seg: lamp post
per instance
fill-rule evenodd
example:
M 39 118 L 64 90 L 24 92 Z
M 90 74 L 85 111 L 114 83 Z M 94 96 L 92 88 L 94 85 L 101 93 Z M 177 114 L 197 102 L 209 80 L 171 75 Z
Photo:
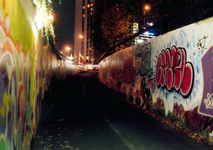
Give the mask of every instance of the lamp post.
M 83 54 L 83 45 L 82 41 L 83 39 L 83 35 L 81 34 L 80 33 L 79 37 L 81 40 L 81 49 L 79 57 L 79 61 L 83 60 L 84 57 L 80 54 Z
M 146 10 L 147 12 L 150 8 L 151 7 L 147 4 L 146 4 L 143 9 L 144 11 L 143 10 L 144 16 L 144 24 L 143 29 L 146 29 L 146 22 L 145 18 Z
M 70 47 L 66 47 L 67 52 L 67 56 L 69 56 L 69 51 L 72 49 Z

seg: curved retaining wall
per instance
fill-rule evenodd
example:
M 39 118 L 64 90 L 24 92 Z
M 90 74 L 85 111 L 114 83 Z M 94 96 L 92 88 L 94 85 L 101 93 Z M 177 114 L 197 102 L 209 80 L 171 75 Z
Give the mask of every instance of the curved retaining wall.
M 125 95 L 129 101 L 154 113 L 175 122 L 192 131 L 213 142 L 213 83 L 213 33 L 213 17 L 205 20 L 195 23 L 154 38 L 137 45 L 122 50 L 106 58 L 100 62 L 99 77 L 102 82 L 109 87 Z

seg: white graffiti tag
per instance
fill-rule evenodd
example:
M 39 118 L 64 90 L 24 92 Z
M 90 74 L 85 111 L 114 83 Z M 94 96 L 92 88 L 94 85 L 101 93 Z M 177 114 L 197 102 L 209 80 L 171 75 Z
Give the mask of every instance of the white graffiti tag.
M 211 94 L 208 93 L 207 96 L 208 97 L 204 99 L 204 104 L 205 102 L 206 109 L 213 109 L 213 93 Z

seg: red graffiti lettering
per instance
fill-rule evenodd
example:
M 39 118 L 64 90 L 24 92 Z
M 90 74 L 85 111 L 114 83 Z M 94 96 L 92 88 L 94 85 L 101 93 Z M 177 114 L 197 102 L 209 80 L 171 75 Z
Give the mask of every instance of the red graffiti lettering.
M 117 71 L 117 70 L 118 69 L 114 68 L 112 69 L 111 70 L 111 77 L 113 77 L 113 79 L 116 79 Z
M 148 88 L 150 88 L 153 92 L 154 88 L 154 85 L 155 81 L 154 83 L 155 78 L 152 78 L 148 80 Z
M 185 97 L 189 96 L 189 95 L 191 92 L 193 85 L 194 75 L 194 71 L 193 66 L 190 62 L 186 62 L 186 52 L 184 48 L 180 48 L 176 49 L 176 48 L 174 45 L 171 49 L 171 51 L 168 47 L 166 50 L 162 50 L 159 56 L 157 64 L 157 85 L 162 87 L 166 87 L 168 90 L 172 90 L 173 87 L 176 91 L 179 91 L 180 90 L 182 95 Z
M 125 59 L 123 66 L 123 81 L 129 83 L 131 83 L 133 86 L 135 82 L 135 68 L 133 66 L 133 60 L 134 59 L 130 58 L 126 60 Z

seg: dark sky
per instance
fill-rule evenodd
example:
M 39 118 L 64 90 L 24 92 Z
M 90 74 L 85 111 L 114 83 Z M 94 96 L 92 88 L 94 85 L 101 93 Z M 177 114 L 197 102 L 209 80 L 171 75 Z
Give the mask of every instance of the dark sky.
M 61 5 L 60 21 L 60 25 L 59 42 L 59 50 L 65 49 L 66 46 L 68 46 L 72 48 L 73 50 L 74 40 L 74 33 L 75 15 L 75 0 L 62 0 Z M 113 5 L 118 1 L 122 1 L 120 0 L 106 0 L 107 5 Z
M 67 46 L 71 46 L 73 50 L 74 36 L 74 24 L 75 4 L 75 0 L 62 0 L 61 9 L 60 25 L 59 46 L 59 50 L 63 49 Z

